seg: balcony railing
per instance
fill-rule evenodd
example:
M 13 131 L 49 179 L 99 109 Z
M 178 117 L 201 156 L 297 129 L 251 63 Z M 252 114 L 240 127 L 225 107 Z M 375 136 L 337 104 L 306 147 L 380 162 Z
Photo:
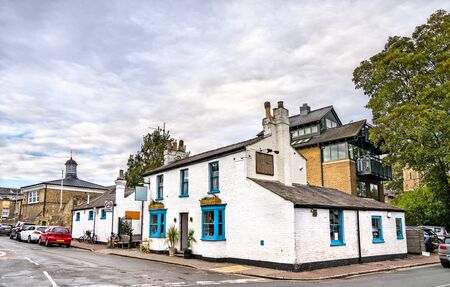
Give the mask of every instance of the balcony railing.
M 383 180 L 391 180 L 392 178 L 392 170 L 390 166 L 386 166 L 382 164 L 380 160 L 373 158 L 367 157 L 363 157 L 365 158 L 360 158 L 356 160 L 357 166 L 357 175 L 373 176 L 377 177 Z

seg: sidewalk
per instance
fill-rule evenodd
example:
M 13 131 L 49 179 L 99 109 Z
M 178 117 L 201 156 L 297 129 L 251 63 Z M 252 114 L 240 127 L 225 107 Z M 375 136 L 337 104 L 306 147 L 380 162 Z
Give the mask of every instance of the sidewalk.
M 408 259 L 400 259 L 394 260 L 342 266 L 302 272 L 291 272 L 245 265 L 241 265 L 230 263 L 221 263 L 211 262 L 195 259 L 185 259 L 181 257 L 170 257 L 166 255 L 143 253 L 136 249 L 107 249 L 105 245 L 94 245 L 74 242 L 73 247 L 88 249 L 99 253 L 120 256 L 135 258 L 183 266 L 198 269 L 222 273 L 237 274 L 279 280 L 318 280 L 340 278 L 357 275 L 398 269 L 440 263 L 437 254 L 430 256 L 408 255 Z

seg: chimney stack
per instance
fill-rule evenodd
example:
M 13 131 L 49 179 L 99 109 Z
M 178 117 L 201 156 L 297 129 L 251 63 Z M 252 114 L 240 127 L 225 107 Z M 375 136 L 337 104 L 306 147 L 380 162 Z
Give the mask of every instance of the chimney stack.
M 307 115 L 309 114 L 311 110 L 310 106 L 306 103 L 305 103 L 301 106 L 300 107 L 300 115 Z
M 283 101 L 278 101 L 277 105 L 278 103 L 278 108 L 284 108 L 283 103 L 284 105 Z
M 179 140 L 179 144 L 177 144 L 177 140 L 173 139 L 169 140 L 171 141 L 168 141 L 167 147 L 164 152 L 164 165 L 166 165 L 178 160 L 182 159 L 186 157 L 186 151 L 185 153 L 186 148 L 183 140 Z
M 117 180 L 121 180 L 125 179 L 124 172 L 121 168 L 119 171 L 119 175 L 117 179 Z
M 271 106 L 270 102 L 266 102 L 264 103 L 265 113 L 265 117 L 267 118 L 271 117 Z
M 179 140 L 178 151 L 183 152 L 184 152 L 184 141 L 183 140 Z

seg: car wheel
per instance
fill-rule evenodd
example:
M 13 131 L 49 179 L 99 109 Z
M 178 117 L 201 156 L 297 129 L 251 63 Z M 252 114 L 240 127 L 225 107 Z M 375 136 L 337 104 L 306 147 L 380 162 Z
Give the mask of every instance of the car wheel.
M 49 247 L 49 244 L 48 239 L 46 239 L 45 244 L 46 247 Z
M 19 241 L 21 241 L 20 234 L 17 234 L 16 236 L 16 240 Z
M 31 243 L 31 236 L 28 236 L 27 243 Z
M 68 244 L 64 246 L 67 248 L 71 248 L 69 247 L 72 245 Z
M 445 262 L 441 261 L 442 266 L 445 268 L 450 268 L 450 263 L 449 262 Z

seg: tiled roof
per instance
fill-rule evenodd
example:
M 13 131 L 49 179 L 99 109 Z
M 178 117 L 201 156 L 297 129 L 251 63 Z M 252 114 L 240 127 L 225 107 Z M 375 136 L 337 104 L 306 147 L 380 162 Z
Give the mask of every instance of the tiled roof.
M 263 137 L 257 137 L 252 139 L 237 143 L 213 150 L 202 153 L 179 160 L 169 164 L 149 171 L 143 174 L 145 176 L 150 175 L 172 169 L 180 167 L 197 162 L 205 161 L 222 155 L 234 153 L 244 149 L 247 146 L 257 142 L 263 139 Z
M 304 125 L 309 123 L 313 123 L 318 121 L 334 108 L 332 107 L 334 106 L 328 106 L 315 110 L 311 111 L 306 115 L 300 115 L 300 114 L 289 117 L 290 123 L 290 127 L 292 127 Z
M 63 181 L 63 186 L 76 187 L 81 188 L 94 189 L 107 190 L 107 187 L 93 183 L 76 178 L 65 178 Z M 22 188 L 32 187 L 33 186 L 43 184 L 48 184 L 61 186 L 61 179 L 57 179 L 59 180 L 47 181 L 23 187 Z
M 363 198 L 348 194 L 333 188 L 327 188 L 309 185 L 293 184 L 293 186 L 287 186 L 277 181 L 271 181 L 248 178 L 268 190 L 287 200 L 292 202 L 297 207 L 331 208 L 335 208 L 359 210 L 372 210 L 395 211 L 403 211 L 403 210 L 375 200 L 367 198 Z
M 90 200 L 90 202 L 81 205 L 73 208 L 73 210 L 91 209 L 95 207 L 97 208 L 104 207 L 106 199 L 107 200 L 111 200 L 115 203 L 115 193 L 116 187 L 114 186 L 110 186 L 107 191 L 102 194 L 101 195 Z
M 359 121 L 340 126 L 334 128 L 330 128 L 325 130 L 320 134 L 312 137 L 307 141 L 301 141 L 297 142 L 293 139 L 292 145 L 296 148 L 300 147 L 304 147 L 314 145 L 321 143 L 331 142 L 333 141 L 355 137 L 358 135 L 366 123 L 366 120 Z
M 0 187 L 0 195 L 16 195 L 17 191 L 20 196 L 22 194 L 20 190 L 21 189 L 14 188 L 4 187 Z

